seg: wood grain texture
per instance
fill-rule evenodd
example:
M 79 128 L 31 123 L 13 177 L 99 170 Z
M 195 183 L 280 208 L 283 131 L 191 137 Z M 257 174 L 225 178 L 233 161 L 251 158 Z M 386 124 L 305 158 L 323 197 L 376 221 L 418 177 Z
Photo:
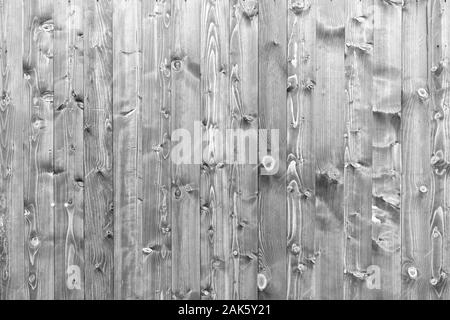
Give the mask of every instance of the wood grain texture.
M 202 139 L 206 141 L 202 157 L 200 188 L 201 219 L 200 224 L 200 241 L 201 295 L 202 299 L 229 299 L 233 297 L 233 285 L 234 279 L 232 271 L 233 261 L 240 259 L 238 247 L 232 247 L 232 225 L 235 220 L 231 213 L 228 194 L 229 190 L 228 167 L 225 163 L 225 155 L 226 142 L 223 138 L 229 125 L 229 83 L 228 78 L 229 70 L 229 1 L 219 0 L 217 1 L 203 1 L 201 11 L 201 40 L 200 45 L 201 99 Z
M 316 193 L 315 252 L 311 258 L 316 261 L 315 270 L 315 278 L 314 299 L 343 299 L 344 269 L 344 166 L 345 135 L 347 130 L 345 120 L 346 101 L 345 92 L 344 57 L 345 45 L 345 1 L 319 1 L 317 9 L 316 38 L 316 56 L 321 58 L 316 70 L 316 86 L 314 90 L 314 118 L 316 173 Z
M 258 51 L 259 73 L 258 78 L 259 128 L 267 130 L 259 131 L 259 160 L 260 164 L 259 189 L 258 225 L 259 226 L 258 271 L 257 285 L 260 292 L 258 298 L 263 299 L 285 299 L 287 294 L 286 285 L 286 251 L 293 249 L 286 246 L 286 118 L 286 94 L 287 72 L 286 64 L 287 60 L 286 50 L 287 46 L 287 6 L 286 1 L 259 1 L 259 28 Z M 260 135 L 263 131 L 268 138 Z
M 346 125 L 344 183 L 344 243 L 345 249 L 344 276 L 344 300 L 368 299 L 372 283 L 367 283 L 370 279 L 371 274 L 372 242 L 371 227 L 372 219 L 372 110 L 373 76 L 373 47 L 374 43 L 373 34 L 374 21 L 373 10 L 373 1 L 363 1 L 355 0 L 346 2 L 345 50 L 346 102 L 345 118 Z
M 305 6 L 298 6 L 295 1 L 291 1 L 288 13 L 288 58 L 287 135 L 287 193 L 288 245 L 291 249 L 288 255 L 288 299 L 310 299 L 313 295 L 313 264 L 310 259 L 315 255 L 314 242 L 315 210 L 315 165 L 313 119 L 314 97 L 314 90 L 316 82 L 316 15 L 317 5 L 316 1 L 305 2 Z
M 372 238 L 373 244 L 372 261 L 373 265 L 378 266 L 381 275 L 379 287 L 372 290 L 372 298 L 383 299 L 400 299 L 400 248 L 401 244 L 400 221 L 401 150 L 401 110 L 402 58 L 401 54 L 402 40 L 402 6 L 400 1 L 390 3 L 380 0 L 375 0 L 374 5 L 374 12 L 373 87 L 373 125 L 372 148 L 373 165 L 372 188 Z
M 432 210 L 430 224 L 431 250 L 431 272 L 430 281 L 431 299 L 448 299 L 449 294 L 445 264 L 448 259 L 448 254 L 446 250 L 448 235 L 446 228 L 448 221 L 445 216 L 447 211 L 446 201 L 448 197 L 446 189 L 447 179 L 447 161 L 448 146 L 446 142 L 448 115 L 446 114 L 448 101 L 448 94 L 446 90 L 448 86 L 448 73 L 443 70 L 448 52 L 449 37 L 447 32 L 449 13 L 449 4 L 445 1 L 429 1 L 427 6 L 428 58 L 428 87 L 430 91 L 430 114 L 432 118 L 431 127 L 431 147 L 432 185 L 433 189 Z
M 191 154 L 191 159 L 179 164 L 172 162 L 171 173 L 172 177 L 171 196 L 172 220 L 172 289 L 173 299 L 200 299 L 200 206 L 199 197 L 201 150 L 196 149 Z M 172 0 L 173 31 L 171 49 L 171 63 L 172 73 L 171 90 L 172 120 L 171 124 L 172 130 L 181 129 L 185 130 L 191 137 L 190 142 L 198 142 L 201 138 L 201 128 L 195 125 L 194 121 L 200 121 L 200 97 L 201 93 L 200 80 L 200 19 L 191 19 L 201 15 L 201 2 L 193 0 Z M 186 141 L 178 141 L 178 143 L 186 143 Z
M 251 138 L 252 130 L 258 130 L 258 88 L 254 84 L 258 82 L 258 30 L 259 22 L 257 1 L 248 1 L 234 0 L 230 6 L 230 59 L 228 68 L 230 83 L 229 87 L 230 111 L 231 122 L 229 124 L 230 129 L 243 129 L 243 136 Z M 257 298 L 258 247 L 257 216 L 258 194 L 258 169 L 256 164 L 247 164 L 231 163 L 228 170 L 229 178 L 229 209 L 233 218 L 232 227 L 232 247 L 239 251 L 239 259 L 233 259 L 233 287 L 231 297 L 235 299 L 253 299 Z M 228 146 L 233 146 L 229 141 Z
M 170 160 L 171 134 L 170 130 L 171 116 L 171 65 L 170 50 L 172 26 L 172 1 L 168 0 L 162 1 L 142 1 L 142 64 L 141 91 L 142 101 L 141 124 L 142 150 L 139 162 L 142 166 L 142 174 L 140 178 L 142 206 L 142 240 L 143 248 L 148 248 L 143 255 L 143 299 L 171 299 L 171 237 L 172 233 L 171 216 L 171 167 Z
M 113 216 L 114 212 L 113 193 L 113 132 L 113 108 L 112 104 L 113 58 L 113 36 L 112 31 L 113 6 L 111 0 L 101 0 L 99 1 L 83 1 L 84 17 L 84 90 L 85 94 L 84 103 L 84 122 L 83 131 L 84 159 L 84 177 L 80 182 L 84 184 L 85 258 L 85 299 L 112 299 L 114 294 L 114 285 Z
M 23 51 L 22 34 L 14 29 L 18 28 L 21 32 L 23 23 L 22 11 L 23 7 L 22 2 L 8 0 L 0 2 L 0 61 L 1 69 L 0 86 L 2 94 L 0 104 L 0 274 L 1 278 L 0 291 L 0 300 L 10 299 L 15 300 L 28 298 L 28 292 L 25 282 L 26 274 L 25 249 L 24 245 L 25 233 L 25 222 L 23 218 L 24 206 L 23 196 L 24 192 L 24 151 L 22 147 L 25 138 L 24 131 L 27 125 L 28 109 L 23 100 L 24 88 L 22 65 L 22 55 Z
M 430 277 L 431 279 L 432 242 L 430 224 L 432 217 L 432 205 L 434 189 L 432 185 L 433 177 L 430 163 L 431 157 L 431 107 L 430 92 L 428 87 L 427 38 L 427 1 L 407 1 L 404 8 L 402 26 L 403 44 L 414 43 L 414 50 L 409 50 L 403 45 L 402 56 L 403 63 L 402 72 L 402 160 L 401 205 L 402 251 L 402 299 L 429 299 L 431 295 Z
M 162 299 L 292 299 L 449 299 L 450 250 L 448 178 L 450 141 L 449 86 L 450 1 L 439 0 L 0 0 L 0 300 L 15 299 Z
M 38 299 L 54 299 L 54 220 L 55 194 L 53 186 L 54 176 L 54 154 L 53 145 L 54 125 L 53 114 L 54 110 L 53 97 L 53 62 L 54 54 L 53 50 L 54 28 L 53 1 L 47 0 L 25 0 L 24 4 L 23 57 L 23 71 L 25 80 L 24 103 L 28 109 L 28 122 L 26 127 L 27 139 L 24 143 L 26 160 L 24 164 L 25 175 L 24 207 L 24 213 L 26 221 L 26 238 L 25 245 L 27 253 L 27 283 L 29 298 L 33 300 Z
M 450 223 L 448 212 L 450 198 L 448 194 L 449 182 L 447 174 L 441 175 L 444 168 L 448 170 L 448 164 L 450 161 L 450 120 L 449 116 L 450 96 L 447 88 L 450 86 L 450 75 L 448 67 L 448 63 L 450 58 L 450 2 L 444 1 L 434 1 L 432 10 L 434 19 L 435 28 L 437 28 L 437 36 L 431 45 L 434 52 L 430 61 L 432 65 L 430 70 L 432 73 L 430 83 L 431 89 L 436 93 L 432 96 L 433 102 L 435 125 L 435 136 L 439 137 L 438 142 L 444 157 L 444 161 L 438 161 L 439 165 L 435 170 L 438 180 L 436 189 L 436 193 L 440 195 L 440 199 L 434 203 L 435 213 L 438 209 L 439 218 L 443 217 L 443 233 L 442 230 L 442 225 L 431 225 L 432 228 L 436 227 L 442 239 L 442 248 L 443 252 L 441 260 L 439 258 L 435 260 L 438 267 L 441 263 L 440 275 L 437 275 L 438 270 L 433 271 L 438 279 L 436 286 L 435 292 L 439 298 L 448 300 L 450 297 L 450 289 L 447 276 L 448 272 L 447 267 L 450 262 L 450 256 L 448 251 L 450 248 L 450 236 L 448 230 Z M 442 205 L 442 211 L 438 208 Z M 438 218 L 435 222 L 440 222 Z
M 113 0 L 113 7 L 113 66 L 114 70 L 113 87 L 113 163 L 114 209 L 115 213 L 114 234 L 114 283 L 119 284 L 114 286 L 114 299 L 139 299 L 142 295 L 142 288 L 141 273 L 143 252 L 141 243 L 142 223 L 141 199 L 138 194 L 138 171 L 139 119 L 141 112 L 140 79 L 140 71 L 141 39 L 140 32 L 141 2 L 137 0 Z
M 55 234 L 55 296 L 59 299 L 84 299 L 84 229 L 83 168 L 83 126 L 84 88 L 83 25 L 83 9 L 81 1 L 58 0 L 53 2 L 54 8 L 54 77 L 54 131 L 60 133 L 54 136 L 53 144 L 54 150 Z

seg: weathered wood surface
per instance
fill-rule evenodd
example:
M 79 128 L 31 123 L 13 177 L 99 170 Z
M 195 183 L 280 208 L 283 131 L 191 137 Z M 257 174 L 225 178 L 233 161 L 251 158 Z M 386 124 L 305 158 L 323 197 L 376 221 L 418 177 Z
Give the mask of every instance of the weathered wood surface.
M 0 299 L 449 299 L 450 246 L 449 191 L 450 136 L 449 131 L 450 3 L 443 0 L 0 0 Z

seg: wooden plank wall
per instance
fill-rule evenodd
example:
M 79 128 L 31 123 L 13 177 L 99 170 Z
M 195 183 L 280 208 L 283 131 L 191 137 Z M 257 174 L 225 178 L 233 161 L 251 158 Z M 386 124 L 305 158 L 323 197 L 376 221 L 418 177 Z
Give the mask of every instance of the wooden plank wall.
M 450 246 L 449 221 L 450 115 L 450 1 L 441 0 L 0 0 L 0 299 L 420 299 L 449 299 Z

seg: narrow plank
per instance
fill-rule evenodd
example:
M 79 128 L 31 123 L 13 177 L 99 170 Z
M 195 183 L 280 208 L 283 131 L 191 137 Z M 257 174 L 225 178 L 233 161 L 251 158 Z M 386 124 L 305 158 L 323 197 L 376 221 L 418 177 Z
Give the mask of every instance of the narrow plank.
M 173 28 L 171 62 L 172 71 L 171 92 L 173 142 L 179 141 L 171 152 L 172 170 L 171 206 L 172 210 L 172 293 L 174 299 L 200 299 L 200 207 L 199 198 L 201 151 L 196 149 L 192 150 L 191 142 L 198 143 L 201 138 L 201 129 L 198 123 L 200 119 L 200 26 L 201 2 L 193 0 L 172 0 L 172 6 Z M 177 155 L 180 147 L 185 147 L 189 149 L 189 153 L 184 155 L 186 159 L 178 159 Z M 178 129 L 183 130 L 178 132 L 187 135 L 183 137 L 173 131 Z M 188 142 L 182 139 L 187 138 Z
M 345 117 L 346 102 L 345 97 L 344 53 L 345 39 L 345 1 L 317 1 L 316 56 L 321 58 L 317 65 L 316 86 L 314 90 L 314 108 L 313 123 L 315 134 L 316 179 L 316 193 L 315 252 L 311 259 L 316 262 L 315 267 L 315 278 L 314 299 L 343 299 L 344 256 L 344 136 L 346 132 Z
M 371 286 L 367 282 L 372 273 L 371 266 L 372 242 L 371 230 L 372 212 L 372 128 L 373 48 L 374 43 L 373 34 L 373 0 L 362 1 L 358 0 L 346 1 L 345 58 L 346 93 L 346 126 L 344 184 L 345 265 L 344 290 L 344 299 L 349 300 L 370 298 L 369 291 Z
M 402 140 L 401 220 L 402 240 L 402 299 L 431 299 L 431 289 L 430 280 L 431 276 L 432 246 L 430 224 L 432 216 L 432 201 L 434 189 L 432 182 L 432 172 L 430 164 L 431 154 L 431 105 L 428 84 L 427 43 L 427 1 L 408 1 L 404 3 L 402 27 L 402 53 L 403 57 L 402 78 Z M 414 49 L 410 50 L 412 44 Z
M 28 137 L 25 148 L 27 158 L 23 168 L 27 171 L 24 201 L 26 222 L 26 243 L 28 263 L 27 285 L 30 299 L 54 299 L 54 227 L 53 148 L 53 37 L 54 30 L 53 13 L 53 2 L 49 0 L 24 0 L 24 6 L 23 69 L 26 82 L 26 90 L 24 96 L 24 103 L 29 109 L 28 119 L 29 123 L 26 130 Z
M 141 106 L 140 89 L 140 31 L 141 1 L 115 0 L 113 14 L 113 68 L 114 72 L 113 85 L 113 139 L 114 143 L 113 154 L 114 161 L 113 170 L 114 204 L 115 212 L 114 235 L 114 284 L 114 298 L 120 300 L 141 298 L 141 275 L 142 259 L 141 228 L 142 224 L 139 205 L 141 201 L 138 197 L 138 158 L 139 130 L 138 126 Z
M 434 72 L 433 77 L 436 77 L 434 88 L 441 88 L 442 93 L 436 92 L 434 97 L 435 108 L 439 108 L 443 118 L 439 119 L 439 116 L 435 117 L 436 121 L 441 121 L 442 133 L 444 139 L 443 148 L 445 164 L 450 163 L 450 95 L 448 89 L 450 86 L 450 73 L 448 64 L 450 60 L 450 1 L 440 1 L 440 8 L 441 41 L 440 48 L 441 46 L 440 57 L 438 56 L 439 52 L 438 47 L 434 48 L 435 54 L 432 61 L 433 67 L 437 66 L 437 69 L 430 69 Z M 442 284 L 442 288 L 438 286 L 437 293 L 441 293 L 441 298 L 446 300 L 450 299 L 450 287 L 448 284 L 448 276 L 450 261 L 450 234 L 448 230 L 450 223 L 450 217 L 448 214 L 448 209 L 450 205 L 450 199 L 448 192 L 450 185 L 450 179 L 445 175 L 443 212 L 446 213 L 444 217 L 444 233 L 440 232 L 443 238 L 443 249 L 445 253 L 443 258 L 444 272 L 442 276 L 447 275 L 447 277 Z M 446 166 L 447 172 L 449 167 Z
M 83 219 L 84 213 L 83 190 L 83 159 L 83 121 L 84 93 L 83 68 L 84 64 L 83 49 L 83 9 L 81 1 L 65 0 L 54 1 L 54 17 L 55 21 L 54 42 L 54 106 L 54 130 L 56 134 L 54 138 L 54 148 L 55 234 L 55 299 L 84 299 L 84 250 Z
M 288 129 L 287 134 L 287 180 L 288 218 L 287 233 L 288 245 L 291 249 L 288 255 L 287 271 L 288 299 L 310 299 L 313 295 L 313 265 L 309 259 L 315 255 L 314 243 L 315 207 L 314 195 L 315 191 L 315 171 L 313 117 L 314 96 L 313 92 L 316 81 L 316 75 L 315 70 L 317 61 L 316 56 L 316 4 L 314 0 L 301 5 L 291 2 L 288 13 L 288 77 L 287 116 Z
M 380 0 L 374 2 L 374 34 L 373 75 L 374 79 L 373 110 L 373 156 L 372 215 L 372 238 L 373 244 L 372 261 L 373 265 L 379 268 L 379 281 L 373 283 L 373 299 L 399 299 L 401 290 L 400 267 L 401 240 L 400 229 L 400 204 L 401 146 L 400 142 L 401 136 L 400 128 L 401 94 L 402 77 L 401 73 L 402 61 L 401 53 L 402 43 L 402 2 L 400 1 L 390 3 Z
M 170 161 L 170 124 L 171 118 L 170 85 L 171 78 L 170 51 L 172 20 L 170 0 L 162 1 L 142 1 L 142 65 L 141 90 L 142 102 L 141 121 L 142 145 L 140 162 L 142 166 L 141 193 L 142 203 L 142 239 L 143 247 L 147 248 L 143 258 L 143 299 L 171 299 L 171 229 L 170 188 L 171 184 Z
M 258 210 L 259 240 L 259 263 L 258 278 L 259 298 L 264 300 L 277 299 L 285 299 L 287 294 L 286 285 L 287 281 L 286 272 L 286 162 L 286 93 L 287 71 L 286 65 L 287 31 L 287 6 L 286 1 L 267 1 L 259 3 L 259 78 L 258 82 L 259 90 L 259 128 L 267 130 L 259 133 L 259 159 L 261 163 L 259 181 L 259 206 Z
M 24 242 L 25 236 L 25 223 L 22 214 L 24 210 L 24 175 L 23 166 L 24 162 L 23 143 L 26 138 L 23 133 L 26 127 L 26 119 L 28 115 L 28 110 L 23 101 L 24 88 L 22 64 L 23 43 L 22 38 L 23 19 L 22 14 L 23 7 L 22 2 L 10 0 L 0 1 L 0 61 L 1 69 L 0 86 L 2 94 L 0 105 L 0 244 L 0 273 L 1 277 L 0 292 L 0 300 L 18 300 L 27 298 L 25 252 Z
M 229 128 L 242 131 L 241 139 L 248 136 L 257 138 L 258 120 L 258 62 L 258 1 L 247 1 L 233 0 L 230 6 L 230 59 L 229 63 L 230 117 Z M 233 259 L 233 286 L 231 295 L 232 299 L 248 299 L 255 300 L 257 296 L 257 287 L 256 283 L 258 268 L 258 223 L 257 212 L 258 190 L 258 173 L 256 163 L 239 164 L 232 161 L 229 164 L 229 204 L 233 220 L 232 225 L 232 247 L 238 249 L 240 259 Z M 257 155 L 257 145 L 254 154 Z
M 432 201 L 432 214 L 430 222 L 431 252 L 431 274 L 430 278 L 431 290 L 431 298 L 436 299 L 448 299 L 449 291 L 446 282 L 446 265 L 449 260 L 448 247 L 446 251 L 446 243 L 449 237 L 446 228 L 448 222 L 445 217 L 446 205 L 448 196 L 446 191 L 448 160 L 447 154 L 448 152 L 447 137 L 449 119 L 447 111 L 448 95 L 447 89 L 449 85 L 448 74 L 445 69 L 449 40 L 448 36 L 449 18 L 448 10 L 450 5 L 446 1 L 430 0 L 427 7 L 428 21 L 427 29 L 428 33 L 428 87 L 430 91 L 430 110 L 432 119 L 431 126 L 431 144 L 432 150 L 431 164 L 433 171 L 432 182 L 434 193 Z
M 114 266 L 113 215 L 114 211 L 112 169 L 113 158 L 112 107 L 112 83 L 113 79 L 112 58 L 112 48 L 113 44 L 112 31 L 113 5 L 111 0 L 83 1 L 84 17 L 84 86 L 85 93 L 84 110 L 84 181 L 78 181 L 84 185 L 84 201 L 85 232 L 84 236 L 85 250 L 85 299 L 111 300 L 114 295 Z
M 200 55 L 201 85 L 201 99 L 202 139 L 206 141 L 202 158 L 202 164 L 200 186 L 201 224 L 200 264 L 201 274 L 201 299 L 231 299 L 233 291 L 233 275 L 232 271 L 233 261 L 240 259 L 238 247 L 232 245 L 232 223 L 236 221 L 230 213 L 228 193 L 228 164 L 225 164 L 225 153 L 226 143 L 224 139 L 229 123 L 228 75 L 229 55 L 229 1 L 223 0 L 203 1 L 201 11 L 201 51 Z

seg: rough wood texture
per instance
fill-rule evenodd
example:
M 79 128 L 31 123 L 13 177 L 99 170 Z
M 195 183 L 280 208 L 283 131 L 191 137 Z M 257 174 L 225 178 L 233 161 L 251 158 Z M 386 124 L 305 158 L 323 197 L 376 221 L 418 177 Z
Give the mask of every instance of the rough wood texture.
M 113 8 L 111 0 L 102 0 L 98 1 L 83 1 L 84 17 L 84 87 L 85 93 L 83 114 L 84 118 L 84 180 L 78 181 L 84 185 L 85 257 L 85 299 L 112 299 L 114 291 L 114 281 L 113 224 L 113 217 L 114 211 L 112 169 L 113 164 L 112 115 L 112 82 L 113 72 L 112 63 L 113 59 L 112 52 L 112 18 Z
M 171 174 L 172 178 L 171 195 L 172 221 L 173 225 L 172 232 L 172 293 L 174 299 L 200 299 L 200 204 L 199 200 L 200 176 L 200 163 L 195 164 L 201 157 L 201 150 L 195 149 L 191 153 L 191 160 L 187 163 L 173 164 Z M 172 71 L 171 94 L 172 115 L 171 130 L 183 129 L 190 133 L 192 143 L 201 138 L 201 128 L 195 125 L 195 121 L 200 121 L 200 38 L 201 22 L 199 18 L 201 14 L 201 2 L 193 0 L 172 0 L 172 6 L 173 28 L 171 50 L 171 67 Z M 178 143 L 186 143 L 185 140 Z
M 25 285 L 27 263 L 25 259 L 25 222 L 22 215 L 24 211 L 23 197 L 24 193 L 24 151 L 22 147 L 25 137 L 24 132 L 28 125 L 27 118 L 29 113 L 28 108 L 24 103 L 24 88 L 22 66 L 22 55 L 23 49 L 22 34 L 15 31 L 16 26 L 22 26 L 23 21 L 22 12 L 22 2 L 8 0 L 0 2 L 0 61 L 1 69 L 0 86 L 2 94 L 0 104 L 0 274 L 1 278 L 0 291 L 0 299 L 24 299 L 28 297 L 28 291 Z
M 55 233 L 55 297 L 59 299 L 77 299 L 84 298 L 84 249 L 83 220 L 84 212 L 83 189 L 83 120 L 84 98 L 84 76 L 83 69 L 84 65 L 83 48 L 83 9 L 81 1 L 58 0 L 54 2 L 55 23 L 54 38 L 54 106 L 54 131 L 59 133 L 54 136 L 53 145 L 54 151 Z
M 402 108 L 401 112 L 402 120 L 401 134 L 402 144 L 401 218 L 402 242 L 402 258 L 401 263 L 402 271 L 402 290 L 401 294 L 403 299 L 429 299 L 432 293 L 430 284 L 432 261 L 435 257 L 437 250 L 442 251 L 439 247 L 432 248 L 432 244 L 439 240 L 439 229 L 432 231 L 430 223 L 434 223 L 432 207 L 434 191 L 431 163 L 431 110 L 432 106 L 428 84 L 427 41 L 427 1 L 405 1 L 402 25 Z M 414 43 L 414 50 L 409 49 L 406 44 Z M 432 234 L 438 235 L 437 240 Z
M 229 201 L 228 165 L 225 164 L 224 152 L 227 142 L 222 140 L 230 121 L 229 116 L 228 63 L 229 55 L 229 1 L 225 0 L 203 1 L 201 12 L 201 51 L 200 55 L 201 89 L 201 101 L 202 139 L 207 141 L 202 157 L 200 189 L 201 237 L 200 251 L 201 285 L 201 299 L 231 299 L 233 295 L 233 283 L 235 279 L 232 271 L 233 261 L 240 259 L 238 246 L 232 246 L 232 224 L 236 222 L 230 210 Z
M 316 17 L 317 3 L 313 1 L 298 9 L 292 1 L 288 13 L 288 62 L 287 131 L 287 181 L 288 247 L 292 247 L 288 255 L 288 299 L 308 299 L 313 297 L 313 263 L 309 260 L 315 254 L 314 243 L 315 207 L 314 198 L 315 186 L 314 132 L 313 127 L 314 89 L 316 82 Z
M 258 87 L 254 85 L 258 80 L 258 57 L 258 28 L 259 22 L 257 1 L 246 1 L 234 0 L 230 6 L 230 59 L 228 68 L 230 83 L 229 87 L 230 111 L 229 116 L 231 120 L 228 128 L 244 130 L 244 138 L 249 133 L 251 138 L 251 130 L 258 130 Z M 258 263 L 257 205 L 258 201 L 258 169 L 256 164 L 229 164 L 229 210 L 233 219 L 232 226 L 232 247 L 238 250 L 240 259 L 233 259 L 233 287 L 231 297 L 235 299 L 257 299 L 257 287 L 256 283 Z
M 148 299 L 171 299 L 171 209 L 170 194 L 171 186 L 170 143 L 171 132 L 170 131 L 171 111 L 170 88 L 172 71 L 171 66 L 170 51 L 172 23 L 171 6 L 172 1 L 142 1 L 142 71 L 141 85 L 142 109 L 141 122 L 142 150 L 139 162 L 142 167 L 142 172 L 140 177 L 142 206 L 142 246 L 149 249 L 143 255 L 143 275 L 142 280 L 144 281 L 143 298 Z
M 258 83 L 259 95 L 259 129 L 266 129 L 265 136 L 259 135 L 259 159 L 260 165 L 258 210 L 259 244 L 258 252 L 259 264 L 257 282 L 260 299 L 286 299 L 286 252 L 294 248 L 286 248 L 286 109 L 287 57 L 286 53 L 287 43 L 287 6 L 286 1 L 278 0 L 276 1 L 259 1 L 259 52 L 258 56 L 259 66 L 259 79 Z M 275 129 L 277 132 L 267 129 Z
M 0 299 L 449 299 L 450 245 L 449 223 L 450 103 L 449 87 L 450 1 L 443 0 L 0 0 Z
M 345 92 L 344 56 L 345 36 L 345 1 L 318 1 L 316 29 L 316 56 L 320 58 L 316 70 L 316 85 L 314 89 L 314 118 L 316 173 L 316 189 L 315 250 L 310 259 L 315 262 L 314 271 L 315 285 L 313 297 L 317 299 L 343 299 L 344 272 L 344 240 L 345 234 L 344 211 L 344 163 L 345 141 L 349 138 L 345 121 L 345 111 L 348 107 Z M 356 131 L 349 134 L 357 134 Z
M 402 63 L 401 51 L 402 43 L 402 5 L 400 1 L 389 3 L 383 0 L 374 0 L 374 11 L 373 86 L 373 122 L 372 151 L 373 163 L 372 186 L 372 239 L 373 245 L 372 264 L 378 267 L 381 275 L 379 288 L 374 288 L 372 297 L 379 299 L 400 299 L 400 244 L 401 240 L 400 229 L 400 187 L 401 165 L 401 134 L 400 130 L 401 116 L 401 89 L 402 77 L 401 73 Z
M 53 97 L 53 61 L 54 55 L 53 48 L 54 29 L 53 4 L 52 0 L 25 0 L 23 3 L 24 7 L 23 58 L 23 72 L 25 80 L 24 104 L 28 109 L 28 122 L 26 127 L 27 139 L 24 143 L 26 160 L 24 164 L 25 175 L 24 206 L 24 213 L 26 221 L 26 238 L 27 276 L 26 275 L 29 299 L 54 299 L 54 224 L 55 194 L 53 186 L 54 173 L 53 127 L 54 123 L 53 114 L 54 110 Z
M 373 29 L 374 25 L 373 14 L 373 1 L 346 0 L 345 52 L 346 100 L 345 121 L 346 125 L 344 182 L 344 251 L 345 258 L 344 265 L 344 299 L 368 299 L 370 290 L 364 280 L 371 274 L 372 241 L 371 229 L 372 207 L 372 127 L 373 49 Z
M 114 233 L 109 235 L 114 237 L 114 284 L 114 299 L 134 299 L 141 298 L 141 272 L 143 251 L 141 246 L 142 218 L 140 209 L 142 200 L 138 196 L 138 170 L 139 120 L 141 109 L 140 82 L 140 57 L 141 53 L 140 22 L 141 2 L 137 0 L 114 0 L 113 23 L 113 68 L 114 72 L 113 87 L 113 170 L 114 204 Z

